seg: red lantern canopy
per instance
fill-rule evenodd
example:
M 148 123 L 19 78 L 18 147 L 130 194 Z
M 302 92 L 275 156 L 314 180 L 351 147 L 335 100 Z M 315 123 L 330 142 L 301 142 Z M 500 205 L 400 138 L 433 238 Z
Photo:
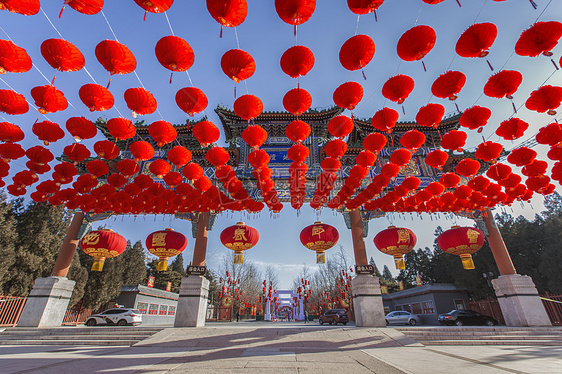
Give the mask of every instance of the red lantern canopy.
M 402 166 L 407 165 L 410 161 L 412 157 L 412 153 L 408 150 L 406 149 L 398 148 L 393 151 L 393 152 L 390 157 L 390 163 L 400 166 Z
M 405 61 L 414 61 L 423 59 L 434 47 L 436 40 L 436 33 L 430 26 L 420 25 L 412 28 L 405 32 L 400 38 L 397 44 L 397 53 L 400 58 Z
M 496 134 L 506 140 L 514 140 L 522 137 L 529 126 L 529 124 L 517 118 L 512 118 L 502 122 L 496 131 Z
M 454 188 L 461 182 L 461 178 L 457 175 L 454 173 L 449 173 L 451 172 L 443 174 L 439 180 L 440 183 L 447 188 Z
M 431 90 L 432 94 L 437 97 L 442 98 L 447 98 L 450 100 L 456 100 L 457 94 L 461 91 L 464 86 L 466 82 L 466 76 L 462 72 L 458 71 L 448 71 L 437 78 L 432 85 Z
M 82 102 L 88 107 L 91 112 L 96 111 L 104 111 L 109 109 L 113 107 L 114 103 L 114 98 L 110 91 L 104 87 L 100 85 L 96 84 L 84 84 L 79 90 L 79 95 Z
M 161 120 L 152 123 L 148 129 L 150 135 L 157 144 L 158 147 L 161 147 L 173 141 L 177 138 L 177 133 L 174 127 L 170 123 L 166 121 Z
M 110 230 L 104 230 L 91 231 L 88 233 L 81 239 L 80 244 L 81 249 L 87 254 L 95 258 L 92 266 L 91 271 L 102 271 L 105 259 L 115 257 L 121 254 L 126 249 L 127 243 L 126 239 L 120 235 Z
M 449 157 L 449 155 L 445 152 L 438 149 L 437 149 L 428 153 L 426 157 L 425 158 L 425 162 L 427 165 L 440 170 L 446 163 Z
M 182 173 L 187 179 L 192 181 L 197 180 L 201 178 L 204 172 L 201 166 L 195 163 L 191 162 L 187 164 L 186 164 L 182 170 Z
M 352 119 L 346 116 L 342 115 L 338 115 L 330 120 L 328 124 L 328 130 L 331 135 L 337 138 L 341 139 L 348 135 L 352 131 L 354 127 L 354 123 Z
M 560 105 L 562 101 L 562 87 L 549 85 L 545 85 L 532 92 L 530 96 L 527 100 L 525 104 L 527 109 L 536 111 L 540 113 L 546 112 L 550 115 L 556 115 L 556 110 Z
M 550 51 L 557 45 L 558 41 L 562 36 L 562 23 L 555 21 L 551 21 L 549 22 L 537 22 L 522 33 L 515 46 L 515 53 L 521 56 L 535 57 L 542 53 L 546 56 L 550 56 L 553 54 Z
M 135 58 L 131 51 L 124 45 L 114 40 L 105 40 L 96 45 L 95 52 L 96 57 L 100 63 L 111 75 L 118 74 L 128 74 L 135 70 L 137 63 Z
M 353 110 L 363 97 L 364 92 L 363 88 L 359 83 L 355 82 L 347 82 L 342 84 L 334 91 L 333 98 L 335 104 L 339 107 L 344 109 Z
M 255 149 L 255 148 L 259 147 L 266 141 L 268 136 L 267 131 L 262 128 L 261 126 L 257 125 L 251 125 L 246 128 L 242 133 L 242 137 L 245 142 L 251 147 Z
M 258 231 L 242 222 L 238 222 L 236 225 L 228 227 L 221 232 L 220 239 L 223 245 L 229 249 L 235 251 L 234 260 L 234 264 L 243 263 L 243 251 L 247 250 L 255 246 L 259 239 L 259 235 Z
M 171 35 L 160 38 L 155 47 L 155 53 L 158 60 L 162 66 L 174 72 L 181 72 L 186 71 L 193 65 L 194 59 L 194 53 L 190 45 L 183 39 L 176 36 Z M 170 77 L 170 82 L 171 84 L 172 77 Z
M 371 125 L 377 130 L 389 133 L 391 132 L 399 118 L 399 113 L 393 109 L 385 107 L 375 113 L 371 120 Z M 386 144 L 386 137 L 385 142 Z
M 416 244 L 417 239 L 414 233 L 410 229 L 391 226 L 384 230 L 383 230 L 376 235 L 374 239 L 374 243 L 378 250 L 386 254 L 393 256 L 395 261 L 396 269 L 405 269 L 405 265 L 403 255 L 404 255 L 412 250 Z
M 139 165 L 133 160 L 129 159 L 124 159 L 118 162 L 117 161 L 116 167 L 118 171 L 126 177 L 128 178 L 137 173 L 140 169 Z
M 478 23 L 471 26 L 461 34 L 456 44 L 455 50 L 458 55 L 462 57 L 472 58 L 479 57 L 484 57 L 488 55 L 489 49 L 493 44 L 497 36 L 497 27 L 492 23 Z
M 148 142 L 144 141 L 137 141 L 130 144 L 129 149 L 133 156 L 135 161 L 145 161 L 150 159 L 154 156 L 155 152 L 152 146 Z
M 8 122 L 0 122 L 0 141 L 5 142 L 17 142 L 23 140 L 25 136 L 24 133 L 19 126 Z
M 104 140 L 94 143 L 94 150 L 100 158 L 102 158 L 110 160 L 115 158 L 119 156 L 120 150 L 117 145 L 112 142 L 108 140 Z
M 256 66 L 253 58 L 249 53 L 239 49 L 233 49 L 226 52 L 221 59 L 221 67 L 224 73 L 231 79 L 238 83 L 250 77 L 254 74 Z
M 4 90 L 0 90 L 0 112 L 3 112 L 12 115 L 24 114 L 29 110 L 29 106 L 24 96 L 12 90 L 2 89 Z
M 483 246 L 485 239 L 483 232 L 475 228 L 467 227 L 453 226 L 452 228 L 442 233 L 437 239 L 438 246 L 445 252 L 456 255 L 460 255 L 464 269 L 475 269 L 471 255 L 479 250 Z
M 222 37 L 222 27 L 235 27 L 243 23 L 247 15 L 248 6 L 246 0 L 207 0 L 207 8 L 210 14 L 221 26 L 221 32 L 220 36 Z
M 187 238 L 182 234 L 170 228 L 167 229 L 154 232 L 148 235 L 145 242 L 148 251 L 159 258 L 157 269 L 157 271 L 163 271 L 167 270 L 168 259 L 181 253 L 187 247 Z
M 406 75 L 397 75 L 388 79 L 383 86 L 382 91 L 382 95 L 386 98 L 390 100 L 401 105 L 413 90 L 415 86 L 414 80 L 410 77 Z
M 562 142 L 562 125 L 556 123 L 552 123 L 548 125 L 541 128 L 536 136 L 537 143 L 542 144 L 553 146 L 558 144 Z
M 439 125 L 443 117 L 445 112 L 445 108 L 439 104 L 431 103 L 420 108 L 416 116 L 416 121 L 419 125 L 428 127 L 437 128 Z
M 304 76 L 313 68 L 315 61 L 313 52 L 309 48 L 299 45 L 291 47 L 284 52 L 280 60 L 281 69 L 286 74 L 293 78 L 297 78 L 301 76 Z
M 83 139 L 89 139 L 94 137 L 97 133 L 97 129 L 94 124 L 90 121 L 83 117 L 72 117 L 67 120 L 66 124 L 66 128 L 69 133 L 74 137 L 77 142 Z
M 157 178 L 161 179 L 170 172 L 171 168 L 171 165 L 166 161 L 162 159 L 157 159 L 150 163 L 149 168 L 150 172 L 156 176 Z
M 325 263 L 325 251 L 333 247 L 337 242 L 339 238 L 339 234 L 336 228 L 318 221 L 311 225 L 306 227 L 301 231 L 300 236 L 301 243 L 307 248 L 316 252 L 317 263 Z
M 249 121 L 257 117 L 262 113 L 263 109 L 263 104 L 261 100 L 257 97 L 253 95 L 245 94 L 236 99 L 233 105 L 234 112 L 241 118 L 245 120 Z
M 85 160 L 85 159 L 90 157 L 91 154 L 87 147 L 82 144 L 75 143 L 70 145 L 69 145 L 64 148 L 64 154 L 71 160 L 76 162 L 80 162 Z
M 348 39 L 342 46 L 339 53 L 339 59 L 342 66 L 346 69 L 352 71 L 362 69 L 369 64 L 373 57 L 375 52 L 375 43 L 369 36 L 360 34 L 361 35 L 356 35 Z
M 296 143 L 302 143 L 310 134 L 311 130 L 308 124 L 304 122 L 299 120 L 295 120 L 290 123 L 286 128 L 285 133 L 287 137 L 291 140 Z
M 511 152 L 507 157 L 507 161 L 512 164 L 519 167 L 527 165 L 534 161 L 537 155 L 537 152 L 527 147 L 521 147 L 513 150 Z
M 283 105 L 285 109 L 293 115 L 298 116 L 302 114 L 308 110 L 311 106 L 312 102 L 312 98 L 310 94 L 305 90 L 299 87 L 291 90 L 287 92 L 284 96 L 283 101 Z
M 15 45 L 12 41 L 6 40 L 0 40 L 0 74 L 4 74 L 5 72 L 18 73 L 28 72 L 32 66 L 32 61 L 25 49 Z
M 465 132 L 457 130 L 451 130 L 442 137 L 441 143 L 441 147 L 448 150 L 455 151 L 455 150 L 460 151 L 465 144 L 467 139 L 467 135 Z
M 406 149 L 415 151 L 421 147 L 425 143 L 426 137 L 424 134 L 419 131 L 412 129 L 403 134 L 400 140 L 400 144 Z
M 181 110 L 187 113 L 191 117 L 198 113 L 202 111 L 206 108 L 208 104 L 208 100 L 206 96 L 203 91 L 197 88 L 193 87 L 185 87 L 177 91 L 175 98 L 176 103 Z
M 517 71 L 511 70 L 503 70 L 495 74 L 490 77 L 484 87 L 484 94 L 487 96 L 497 98 L 506 98 L 511 99 L 514 97 L 512 95 L 516 92 L 522 82 L 523 78 L 522 74 Z
M 99 178 L 109 173 L 109 171 L 110 171 L 108 166 L 104 161 L 97 159 L 98 160 L 94 160 L 87 162 L 86 167 L 89 173 Z
M 277 13 L 282 20 L 287 23 L 294 26 L 299 25 L 307 21 L 312 15 L 315 9 L 316 4 L 316 0 L 275 0 L 275 8 Z
M 117 118 L 112 118 L 107 121 L 106 126 L 111 136 L 117 139 L 122 140 L 130 139 L 136 135 L 136 129 L 131 120 L 119 117 Z
M 180 168 L 188 163 L 192 159 L 192 155 L 189 150 L 182 146 L 176 146 L 169 150 L 166 156 L 168 160 L 178 168 Z
M 230 154 L 222 147 L 215 146 L 208 150 L 207 150 L 206 154 L 206 158 L 209 163 L 215 167 L 223 166 L 224 165 L 228 162 L 230 158 Z
M 49 145 L 50 142 L 55 142 L 58 140 L 63 138 L 65 134 L 58 124 L 50 121 L 44 121 L 40 122 L 36 122 L 32 127 L 32 132 L 37 136 L 39 140 L 43 141 L 45 145 Z
M 340 139 L 332 139 L 325 145 L 324 150 L 324 151 L 328 157 L 332 157 L 338 159 L 342 157 L 345 153 L 347 150 L 347 143 L 344 141 Z
M 24 15 L 34 15 L 38 13 L 40 9 L 40 0 L 2 0 L 0 3 L 0 10 L 7 10 L 14 13 L 18 13 Z
M 10 150 L 6 149 L 8 152 L 8 154 L 0 154 L 1 158 L 6 158 L 15 159 L 21 157 L 25 155 L 32 161 L 40 165 L 44 165 L 53 160 L 54 158 L 53 154 L 47 149 L 41 146 L 36 146 L 32 147 L 25 151 L 19 145 L 15 144 L 5 144 L 4 147 L 8 146 L 12 147 L 16 146 L 20 149 Z M 13 156 L 11 157 L 5 157 L 7 156 Z
M 43 86 L 39 86 L 32 88 L 31 93 L 32 96 L 35 101 L 35 104 L 38 108 L 38 110 L 41 114 L 52 113 L 65 110 L 68 106 L 68 102 L 65 97 L 63 92 L 57 89 L 51 85 L 47 85 Z
M 466 109 L 461 116 L 459 120 L 460 126 L 465 127 L 472 130 L 478 129 L 478 133 L 482 131 L 483 126 L 485 126 L 490 118 L 492 113 L 491 110 L 485 107 L 473 106 L 473 107 Z
M 503 146 L 501 144 L 489 141 L 479 144 L 475 153 L 475 157 L 484 161 L 488 162 L 497 160 L 501 154 L 503 150 Z
M 133 111 L 133 116 L 135 119 L 137 115 L 143 115 L 150 114 L 156 111 L 157 106 L 157 102 L 153 95 L 148 91 L 141 87 L 136 88 L 130 88 L 126 90 L 124 94 L 124 98 L 126 102 L 128 108 Z
M 471 159 L 462 159 L 458 164 L 456 168 L 456 173 L 462 176 L 469 177 L 477 174 L 480 168 L 480 164 L 478 161 Z
M 85 59 L 81 52 L 71 43 L 63 39 L 46 39 L 41 45 L 41 53 L 43 57 L 47 62 L 50 65 L 55 69 L 59 71 L 65 71 L 69 72 L 81 70 L 85 65 Z
M 220 136 L 220 132 L 218 128 L 212 123 L 207 121 L 200 121 L 193 126 L 192 132 L 195 138 L 199 141 L 200 145 L 204 148 L 211 144 L 216 142 Z

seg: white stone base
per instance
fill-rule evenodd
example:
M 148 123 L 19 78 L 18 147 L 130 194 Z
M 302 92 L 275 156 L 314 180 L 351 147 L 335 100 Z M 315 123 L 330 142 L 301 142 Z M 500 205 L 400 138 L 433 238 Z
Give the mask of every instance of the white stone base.
M 551 326 L 550 320 L 539 297 L 538 292 L 530 276 L 515 274 L 513 275 L 504 275 L 492 280 L 495 292 L 507 326 Z
M 65 277 L 50 276 L 46 278 L 40 278 L 36 279 L 33 287 L 28 297 L 20 319 L 18 323 L 18 327 L 61 327 L 75 285 L 75 281 L 69 280 Z
M 195 276 L 193 275 L 182 279 L 180 289 L 174 325 L 176 327 L 205 327 L 207 306 L 208 306 L 209 281 L 205 278 L 201 276 Z
M 351 281 L 352 285 L 354 301 L 354 312 L 357 327 L 382 327 L 386 326 L 384 315 L 384 310 L 380 287 L 379 278 L 374 276 L 364 275 L 358 275 Z

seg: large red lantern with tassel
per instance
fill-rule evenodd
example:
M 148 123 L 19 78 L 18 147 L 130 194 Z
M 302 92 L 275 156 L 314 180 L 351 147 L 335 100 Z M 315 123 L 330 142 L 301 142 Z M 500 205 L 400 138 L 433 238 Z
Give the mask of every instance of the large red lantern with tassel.
M 84 84 L 79 90 L 79 96 L 81 100 L 88 108 L 91 112 L 96 111 L 104 111 L 109 109 L 113 107 L 114 103 L 114 98 L 110 91 L 104 87 L 100 85 L 96 84 Z
M 301 143 L 309 136 L 311 131 L 310 126 L 306 123 L 300 120 L 295 120 L 290 123 L 286 128 L 285 133 L 287 137 L 291 140 L 296 143 Z
M 206 121 L 201 121 L 193 125 L 192 132 L 194 136 L 199 142 L 203 148 L 204 148 L 211 144 L 216 142 L 220 136 L 220 131 L 213 123 Z
M 447 98 L 450 100 L 455 100 L 458 94 L 464 86 L 466 82 L 466 76 L 462 72 L 458 71 L 448 71 L 437 78 L 434 82 L 431 87 L 431 91 L 434 96 L 441 98 Z
M 136 135 L 136 129 L 131 120 L 119 117 L 117 118 L 113 118 L 108 120 L 106 126 L 111 136 L 117 139 L 122 140 L 130 139 Z
M 459 120 L 459 124 L 463 127 L 473 130 L 477 129 L 480 133 L 482 129 L 486 125 L 492 114 L 491 110 L 485 107 L 475 106 L 472 107 L 465 110 L 461 116 Z
M 166 156 L 169 161 L 177 167 L 180 168 L 190 162 L 192 158 L 191 152 L 186 148 L 182 146 L 176 146 L 169 150 Z
M 80 242 L 80 246 L 83 251 L 94 258 L 94 262 L 91 269 L 93 271 L 102 271 L 105 259 L 115 257 L 121 254 L 126 248 L 127 243 L 124 237 L 110 230 L 98 230 L 94 231 L 91 231 L 84 236 Z
M 168 10 L 173 4 L 174 0 L 134 0 L 139 6 L 147 12 L 156 13 L 162 13 Z
M 555 21 L 550 21 L 548 22 L 538 22 L 522 33 L 515 46 L 515 53 L 521 56 L 525 56 L 534 57 L 543 54 L 547 56 L 553 55 L 550 51 L 557 45 L 558 41 L 562 36 L 562 23 Z
M 38 110 L 41 114 L 52 113 L 65 110 L 68 106 L 68 102 L 65 97 L 63 92 L 59 90 L 52 85 L 47 85 L 43 86 L 39 86 L 32 88 L 31 93 L 32 96 L 35 101 L 35 104 L 38 108 Z
M 104 0 L 65 0 L 63 4 L 68 4 L 70 7 L 79 12 L 86 15 L 93 15 L 99 13 L 102 9 L 104 5 Z M 62 9 L 59 15 L 59 19 L 62 14 Z
M 188 70 L 193 65 L 194 59 L 194 53 L 190 45 L 183 39 L 176 36 L 170 35 L 162 38 L 158 41 L 155 47 L 155 53 L 158 60 L 162 66 L 174 72 L 182 72 Z
M 385 107 L 378 111 L 374 114 L 371 120 L 371 125 L 376 129 L 380 131 L 390 133 L 393 129 L 397 122 L 399 118 L 399 113 L 393 109 Z
M 81 70 L 85 65 L 85 59 L 81 52 L 71 43 L 63 39 L 46 39 L 41 45 L 41 53 L 42 55 L 50 66 L 59 71 L 65 71 L 69 72 Z
M 157 269 L 157 271 L 167 271 L 168 259 L 181 253 L 187 247 L 187 239 L 184 235 L 169 228 L 153 232 L 146 239 L 146 246 L 148 251 L 159 258 Z
M 312 98 L 310 94 L 305 90 L 301 88 L 296 88 L 287 92 L 283 98 L 283 105 L 285 109 L 293 115 L 298 116 L 302 114 L 307 111 L 311 107 L 312 103 Z
M 511 70 L 503 70 L 495 74 L 490 77 L 484 87 L 484 94 L 487 96 L 497 98 L 506 98 L 513 99 L 512 95 L 516 92 L 522 82 L 523 78 L 522 74 L 517 71 Z
M 175 140 L 177 136 L 177 133 L 175 129 L 170 123 L 166 121 L 161 120 L 152 123 L 148 129 L 150 135 L 154 140 L 159 148 Z
M 416 121 L 419 125 L 428 127 L 437 128 L 439 125 L 443 117 L 445 112 L 445 108 L 439 104 L 431 103 L 420 108 L 416 116 Z
M 236 99 L 233 105 L 234 112 L 241 118 L 245 120 L 249 121 L 257 117 L 262 113 L 263 109 L 263 104 L 261 100 L 256 96 L 247 94 L 243 95 Z
M 32 61 L 25 49 L 15 45 L 12 41 L 6 40 L 0 40 L 0 74 L 4 74 L 5 72 L 18 73 L 28 72 L 32 66 Z
M 400 58 L 405 61 L 414 61 L 423 59 L 434 47 L 436 40 L 436 33 L 430 26 L 420 25 L 412 28 L 405 32 L 400 38 L 397 44 L 397 53 Z
M 125 45 L 113 40 L 105 40 L 96 45 L 95 52 L 96 57 L 100 63 L 111 75 L 118 74 L 126 74 L 130 73 L 136 69 L 137 62 L 133 54 Z
M 8 122 L 0 122 L 0 142 L 17 142 L 23 140 L 25 136 L 24 133 L 19 126 Z
M 314 224 L 306 227 L 301 231 L 300 238 L 302 244 L 307 248 L 316 252 L 317 256 L 317 263 L 325 263 L 325 251 L 333 247 L 337 242 L 339 238 L 339 234 L 336 228 L 330 225 L 325 224 L 321 222 L 315 222 Z
M 34 15 L 38 13 L 40 9 L 40 0 L 4 0 L 0 2 L 0 10 L 8 10 L 11 12 L 20 14 L 28 16 L 30 15 Z
M 307 21 L 312 15 L 315 9 L 316 4 L 316 0 L 275 0 L 275 8 L 277 13 L 282 20 L 287 23 L 294 26 L 299 25 Z
M 339 53 L 340 62 L 345 69 L 352 71 L 364 68 L 373 58 L 375 51 L 375 43 L 369 36 L 360 34 L 361 35 L 356 35 L 348 39 L 342 46 Z
M 405 269 L 405 265 L 403 255 L 404 255 L 412 250 L 416 244 L 417 239 L 414 233 L 410 229 L 391 226 L 375 235 L 374 242 L 375 246 L 382 252 L 386 254 L 394 256 L 395 264 L 397 269 Z
M 348 6 L 351 11 L 356 14 L 361 15 L 367 14 L 375 11 L 383 4 L 384 0 L 347 0 Z
M 383 86 L 382 91 L 382 95 L 386 98 L 390 100 L 401 105 L 413 90 L 415 86 L 414 80 L 410 77 L 406 75 L 397 75 L 388 79 Z
M 478 23 L 471 26 L 461 34 L 456 44 L 455 51 L 460 56 L 469 58 L 484 57 L 488 55 L 489 49 L 493 44 L 497 36 L 497 27 L 492 23 Z
M 514 140 L 522 137 L 529 126 L 529 124 L 517 118 L 511 118 L 511 119 L 501 122 L 499 126 L 496 131 L 496 134 L 506 140 Z
M 145 161 L 150 159 L 154 156 L 155 152 L 153 147 L 148 142 L 144 141 L 137 141 L 130 144 L 129 149 L 133 156 L 135 161 Z
M 363 88 L 359 83 L 355 82 L 347 82 L 342 84 L 334 91 L 333 98 L 335 104 L 339 107 L 344 109 L 353 110 L 363 97 L 364 92 Z
M 176 103 L 181 110 L 185 112 L 192 117 L 196 114 L 202 111 L 206 108 L 208 104 L 208 100 L 206 96 L 203 91 L 197 88 L 193 87 L 184 87 L 177 91 L 175 98 Z
M 562 87 L 549 85 L 545 85 L 532 92 L 530 96 L 526 101 L 525 106 L 530 110 L 536 111 L 540 113 L 546 112 L 550 115 L 556 115 L 556 109 L 561 105 L 562 99 Z
M 12 90 L 2 89 L 0 92 L 0 112 L 3 112 L 12 115 L 24 114 L 29 110 L 29 106 L 24 96 Z
M 221 37 L 222 35 L 222 27 L 236 27 L 243 23 L 247 15 L 248 8 L 246 0 L 207 0 L 207 8 L 210 14 L 221 26 Z
M 43 121 L 37 122 L 32 126 L 32 132 L 37 136 L 39 140 L 43 141 L 45 145 L 49 145 L 49 143 L 54 142 L 58 140 L 63 138 L 65 134 L 58 124 L 50 121 Z
M 461 258 L 464 269 L 475 269 L 472 259 L 472 254 L 478 251 L 483 245 L 485 240 L 484 233 L 476 228 L 455 226 L 444 232 L 437 238 L 437 244 L 442 250 L 448 253 L 461 256 Z
M 258 125 L 249 125 L 242 133 L 242 138 L 250 147 L 255 148 L 259 147 L 266 141 L 268 136 L 267 131 Z
M 226 52 L 221 59 L 221 68 L 226 75 L 237 83 L 250 77 L 254 74 L 256 66 L 253 58 L 249 53 L 239 49 L 233 49 Z
M 157 102 L 153 95 L 148 91 L 140 86 L 136 88 L 130 88 L 126 90 L 124 94 L 124 98 L 126 102 L 128 108 L 133 111 L 132 116 L 136 118 L 137 115 L 143 115 L 150 114 L 156 111 L 157 106 Z
M 236 225 L 228 227 L 221 232 L 220 239 L 223 245 L 229 249 L 235 251 L 234 262 L 235 264 L 239 263 L 243 263 L 243 251 L 247 250 L 255 246 L 259 239 L 259 234 L 256 229 L 246 225 L 242 222 L 238 222 Z
M 283 72 L 293 78 L 297 78 L 301 76 L 305 76 L 312 68 L 315 62 L 314 55 L 310 49 L 301 45 L 296 45 L 286 50 L 283 54 L 280 60 L 280 64 Z
M 97 129 L 93 123 L 89 120 L 83 117 L 72 117 L 67 120 L 66 124 L 66 128 L 69 133 L 74 137 L 77 142 L 83 139 L 89 139 L 94 137 L 97 133 Z

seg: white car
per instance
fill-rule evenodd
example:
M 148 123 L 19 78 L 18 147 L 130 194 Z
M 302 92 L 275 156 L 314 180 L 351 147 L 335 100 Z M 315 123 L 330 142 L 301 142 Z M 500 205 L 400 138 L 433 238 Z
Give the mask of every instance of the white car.
M 86 326 L 107 325 L 114 325 L 121 326 L 134 325 L 132 326 L 138 325 L 142 323 L 142 316 L 139 310 L 135 309 L 121 308 L 113 308 L 98 314 L 94 314 L 88 317 L 86 321 Z
M 389 313 L 385 317 L 386 323 L 387 325 L 392 324 L 402 324 L 417 325 L 421 322 L 420 318 L 416 315 L 406 311 L 394 311 Z

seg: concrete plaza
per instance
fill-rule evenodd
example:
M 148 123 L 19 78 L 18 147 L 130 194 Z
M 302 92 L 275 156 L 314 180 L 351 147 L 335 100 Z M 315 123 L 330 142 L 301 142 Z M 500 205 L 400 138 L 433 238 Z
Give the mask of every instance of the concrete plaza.
M 483 373 L 562 373 L 562 346 L 484 346 L 480 345 L 464 346 L 424 346 L 412 340 L 393 328 L 358 328 L 351 326 L 320 326 L 316 323 L 296 323 L 236 322 L 230 323 L 211 323 L 203 328 L 166 328 L 147 339 L 130 347 L 126 346 L 0 345 L 0 373 L 214 373 L 385 373 L 449 373 L 454 372 Z

